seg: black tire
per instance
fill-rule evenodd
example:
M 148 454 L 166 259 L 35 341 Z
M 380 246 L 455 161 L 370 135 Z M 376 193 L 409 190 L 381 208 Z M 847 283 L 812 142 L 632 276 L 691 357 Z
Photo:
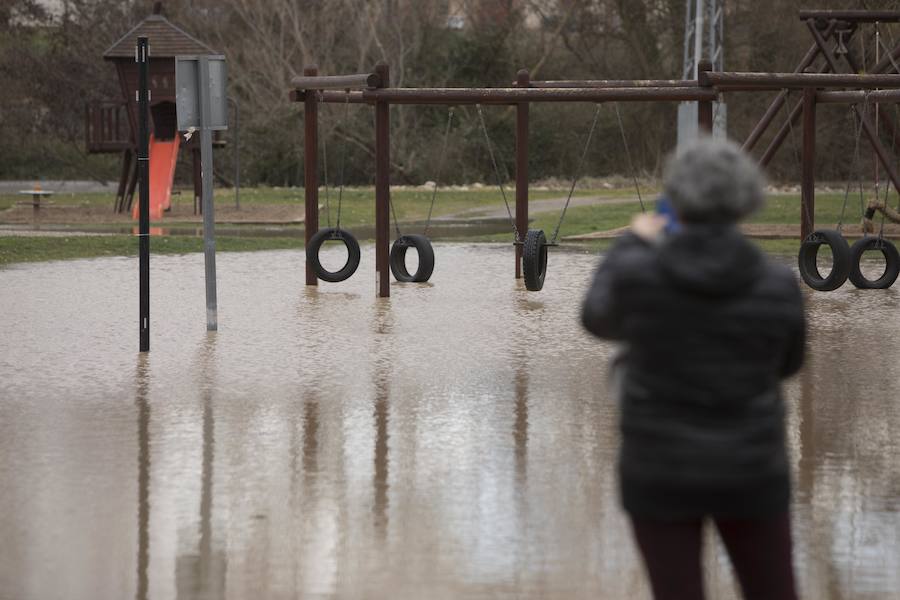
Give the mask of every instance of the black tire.
M 429 239 L 423 235 L 411 234 L 401 236 L 394 241 L 390 253 L 390 268 L 397 281 L 404 282 L 415 282 L 420 283 L 429 281 L 434 269 L 434 255 L 433 248 Z M 416 249 L 419 258 L 417 270 L 413 274 L 409 273 L 405 263 L 406 252 L 411 247 Z
M 832 291 L 844 284 L 850 274 L 850 246 L 837 230 L 823 230 L 815 230 L 802 242 L 799 253 L 798 262 L 801 277 L 808 286 L 818 291 Z M 822 277 L 818 270 L 816 260 L 819 249 L 822 245 L 827 245 L 831 250 L 833 258 L 832 270 L 827 277 Z
M 538 291 L 542 289 L 546 274 L 548 258 L 548 252 L 546 238 L 543 230 L 528 230 L 526 234 L 522 253 L 523 271 L 526 288 L 530 291 Z
M 876 237 L 865 237 L 856 241 L 850 248 L 850 258 L 851 266 L 849 276 L 851 283 L 858 288 L 865 289 L 886 289 L 892 286 L 900 274 L 900 253 L 894 244 L 885 239 Z M 861 271 L 861 260 L 866 250 L 881 250 L 885 260 L 885 272 L 881 277 L 875 280 L 868 280 Z
M 341 282 L 346 280 L 354 274 L 360 264 L 360 245 L 353 235 L 346 231 L 334 228 L 323 228 L 312 236 L 306 248 L 307 259 L 319 279 L 328 282 Z M 326 241 L 337 240 L 343 242 L 347 249 L 348 256 L 347 261 L 340 270 L 333 272 L 329 271 L 323 267 L 319 259 L 319 252 Z

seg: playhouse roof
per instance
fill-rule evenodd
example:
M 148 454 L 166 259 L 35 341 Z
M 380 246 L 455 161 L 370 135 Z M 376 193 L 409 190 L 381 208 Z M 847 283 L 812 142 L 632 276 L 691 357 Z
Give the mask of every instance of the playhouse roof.
M 145 36 L 149 39 L 150 53 L 151 58 L 171 58 L 181 55 L 198 55 L 217 54 L 213 49 L 170 22 L 160 14 L 152 14 L 129 31 L 109 48 L 103 55 L 104 59 L 134 58 L 137 40 L 138 36 Z

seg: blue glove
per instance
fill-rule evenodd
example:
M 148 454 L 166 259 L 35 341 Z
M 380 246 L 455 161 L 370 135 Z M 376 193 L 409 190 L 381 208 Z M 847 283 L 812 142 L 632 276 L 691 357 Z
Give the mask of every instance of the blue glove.
M 656 203 L 656 213 L 665 217 L 667 222 L 665 228 L 666 234 L 672 234 L 677 232 L 681 229 L 681 225 L 669 200 L 665 196 L 661 196 Z

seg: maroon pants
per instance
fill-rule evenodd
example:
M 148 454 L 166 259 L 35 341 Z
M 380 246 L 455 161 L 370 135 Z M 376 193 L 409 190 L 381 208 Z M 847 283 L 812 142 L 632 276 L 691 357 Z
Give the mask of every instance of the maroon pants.
M 727 550 L 746 600 L 796 600 L 792 561 L 790 525 L 789 514 L 776 517 L 763 519 L 715 519 L 714 522 Z M 704 598 L 701 567 L 702 519 L 669 522 L 632 518 L 632 527 L 648 572 L 655 600 L 700 600 Z

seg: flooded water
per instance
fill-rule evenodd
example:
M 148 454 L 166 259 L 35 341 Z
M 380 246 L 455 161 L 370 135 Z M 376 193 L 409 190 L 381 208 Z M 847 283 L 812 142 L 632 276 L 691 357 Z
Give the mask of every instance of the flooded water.
M 391 299 L 376 299 L 372 245 L 364 245 L 361 269 L 348 283 L 304 287 L 301 251 L 219 254 L 219 333 L 206 333 L 202 255 L 152 257 L 151 353 L 138 357 L 137 260 L 114 258 L 15 266 L 0 272 L 0 600 L 369 598 L 412 599 L 538 598 L 645 599 L 650 595 L 616 493 L 617 408 L 605 389 L 606 363 L 614 347 L 586 336 L 578 323 L 579 304 L 597 257 L 554 251 L 544 292 L 530 293 L 512 278 L 513 260 L 508 245 L 438 245 L 432 284 L 394 284 Z M 808 293 L 813 350 L 805 370 L 786 384 L 794 483 L 795 561 L 805 599 L 900 599 L 900 289 L 860 292 L 847 285 L 834 293 Z M 736 597 L 727 559 L 716 541 L 704 557 L 710 598 Z

